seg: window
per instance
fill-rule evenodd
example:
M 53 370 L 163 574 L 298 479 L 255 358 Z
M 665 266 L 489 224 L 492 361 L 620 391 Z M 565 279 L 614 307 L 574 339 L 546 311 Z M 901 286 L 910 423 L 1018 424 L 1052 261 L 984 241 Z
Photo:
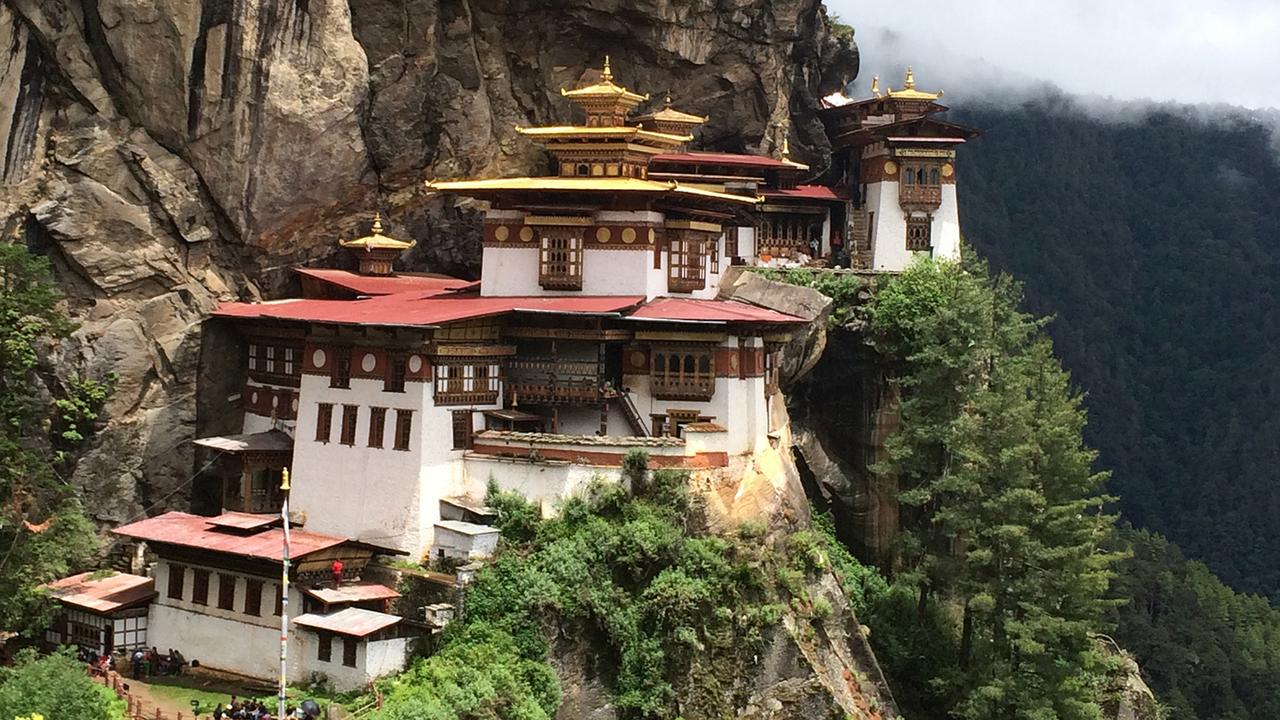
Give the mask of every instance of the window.
M 908 216 L 907 221 L 907 229 L 906 248 L 911 251 L 928 251 L 931 246 L 931 230 L 932 218 L 925 216 Z
M 219 581 L 217 607 L 222 610 L 234 610 L 234 601 L 236 580 L 235 576 L 219 573 L 218 577 Z
M 243 612 L 247 615 L 257 617 L 261 615 L 261 606 L 263 581 L 254 579 L 246 579 L 246 589 Z
M 343 656 L 342 665 L 349 667 L 356 667 L 357 653 L 357 645 L 358 641 L 354 638 L 347 637 L 343 639 L 344 644 L 343 651 Z
M 369 448 L 382 448 L 385 431 L 385 421 L 387 408 L 377 407 L 372 407 L 370 410 L 370 421 L 368 441 Z
M 254 371 L 258 370 L 260 366 L 259 361 L 259 355 L 261 351 L 261 346 L 252 343 L 248 345 L 249 358 L 248 362 L 250 371 Z
M 341 428 L 340 443 L 347 445 L 355 445 L 356 430 L 358 418 L 358 406 L 354 405 L 343 405 L 343 410 L 341 424 Z
M 169 565 L 168 578 L 168 592 L 167 594 L 169 598 L 179 600 L 183 599 L 186 568 L 181 565 Z
M 266 372 L 270 374 L 275 374 L 279 371 L 277 369 L 276 354 L 277 348 L 274 346 L 266 346 Z
M 319 403 L 318 406 L 316 431 L 315 440 L 322 443 L 327 443 L 330 439 L 333 410 L 333 405 L 329 403 Z
M 708 240 L 700 233 L 677 231 L 669 234 L 668 259 L 669 290 L 673 292 L 690 292 L 705 289 Z
M 491 363 L 486 359 L 478 358 L 470 362 L 454 362 L 450 364 L 438 363 L 434 365 L 434 400 L 437 405 L 482 404 L 497 403 L 501 379 L 500 366 Z
M 472 445 L 472 433 L 473 425 L 472 412 L 469 410 L 461 410 L 452 412 L 453 449 L 469 449 Z
M 739 256 L 739 227 L 728 227 L 725 232 L 725 256 L 731 260 Z
M 720 271 L 719 238 L 709 240 L 708 248 L 710 252 L 710 272 L 717 275 Z
M 273 615 L 280 616 L 282 607 L 284 601 L 283 592 L 283 586 L 278 583 L 274 583 L 275 591 L 275 601 L 273 607 Z
M 582 290 L 583 232 L 582 228 L 559 228 L 543 228 L 540 246 L 539 279 L 540 286 L 545 289 L 572 290 Z
M 395 450 L 409 450 L 412 431 L 412 410 L 396 410 L 395 445 Z
M 208 595 L 210 574 L 208 570 L 200 569 L 193 569 L 193 591 L 191 602 L 198 605 L 208 605 Z
M 318 646 L 317 659 L 322 662 L 331 662 L 332 654 L 332 643 L 333 637 L 328 633 L 322 632 L 318 634 Z
M 334 358 L 330 376 L 330 388 L 341 388 L 345 389 L 350 387 L 351 353 L 351 347 L 340 347 L 335 349 L 334 354 Z
M 386 374 L 384 380 L 384 391 L 401 393 L 405 391 L 405 385 L 407 369 L 407 357 L 401 353 L 392 353 L 389 358 L 386 369 Z
M 713 396 L 715 388 L 714 346 L 691 346 L 685 347 L 656 347 L 650 354 L 650 379 L 653 396 L 662 399 L 708 400 Z

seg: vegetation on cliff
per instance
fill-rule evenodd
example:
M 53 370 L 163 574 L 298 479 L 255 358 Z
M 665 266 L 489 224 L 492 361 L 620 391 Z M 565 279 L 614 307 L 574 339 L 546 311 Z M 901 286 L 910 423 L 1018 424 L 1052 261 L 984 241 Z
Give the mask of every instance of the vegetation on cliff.
M 63 387 L 59 397 L 51 398 L 38 376 L 40 350 L 73 329 L 59 305 L 61 296 L 53 285 L 47 261 L 29 254 L 23 246 L 0 243 L 0 509 L 0 628 L 36 633 L 46 626 L 53 603 L 38 585 L 65 575 L 71 568 L 86 564 L 96 547 L 94 532 L 75 493 L 65 480 L 70 464 L 68 453 L 84 440 L 109 390 L 109 384 L 78 379 Z
M 715 718 L 733 716 L 759 688 L 746 682 L 773 632 L 783 632 L 782 616 L 789 611 L 818 626 L 832 618 L 831 602 L 808 593 L 806 579 L 826 566 L 812 533 L 800 533 L 778 546 L 766 540 L 764 524 L 749 523 L 727 537 L 708 532 L 684 471 L 645 471 L 646 457 L 638 452 L 628 456 L 624 471 L 632 492 L 617 484 L 595 483 L 584 496 L 566 500 L 555 519 L 545 519 L 520 496 L 491 489 L 488 502 L 498 510 L 504 545 L 493 563 L 480 572 L 467 592 L 465 617 L 449 628 L 440 651 L 400 676 L 382 683 L 387 702 L 378 716 L 389 720 L 475 718 L 534 720 L 553 717 L 562 695 L 550 658 L 559 650 L 586 651 L 621 718 Z
M 0 669 L 0 718 L 21 720 L 39 716 L 47 720 L 122 720 L 125 716 L 125 702 L 116 697 L 113 691 L 95 682 L 85 673 L 83 665 L 73 656 L 71 649 L 39 658 L 33 650 L 25 650 L 19 654 L 13 667 Z

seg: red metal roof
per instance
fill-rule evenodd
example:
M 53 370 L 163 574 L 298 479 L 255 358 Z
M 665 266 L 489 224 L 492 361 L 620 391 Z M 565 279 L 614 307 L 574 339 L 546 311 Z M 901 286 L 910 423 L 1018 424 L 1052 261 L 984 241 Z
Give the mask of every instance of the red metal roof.
M 357 300 L 316 300 L 298 299 L 259 303 L 225 303 L 215 310 L 214 315 L 229 318 L 254 318 L 383 326 L 433 326 L 456 321 L 515 312 L 542 312 L 572 314 L 602 314 L 622 312 L 643 302 L 643 296 L 533 297 L 443 297 L 421 292 L 406 292 Z
M 479 281 L 470 281 L 441 275 L 397 274 L 385 276 L 362 275 L 343 270 L 331 269 L 296 267 L 294 272 L 344 288 L 361 295 L 387 295 L 395 293 L 413 291 L 434 294 L 440 294 L 473 289 L 479 286 Z
M 115 534 L 147 541 L 197 548 L 241 557 L 278 562 L 282 560 L 283 528 L 273 528 L 247 535 L 218 528 L 211 518 L 179 512 L 170 512 L 159 516 L 124 525 L 113 530 Z M 290 534 L 290 554 L 294 559 L 348 542 L 345 538 L 319 534 L 302 530 L 292 530 Z
M 280 516 L 275 514 L 258 514 L 229 511 L 215 517 L 209 518 L 208 522 L 214 526 L 239 530 L 254 530 L 267 527 L 280 521 Z
M 710 165 L 771 168 L 782 170 L 802 170 L 791 164 L 771 157 L 745 154 L 706 152 L 688 152 L 684 153 L 665 153 L 654 156 L 650 161 L 651 167 L 655 164 Z
M 843 188 L 839 189 L 820 185 L 798 185 L 793 189 L 781 189 L 763 190 L 762 194 L 767 198 L 789 198 L 832 201 L 843 201 L 848 199 L 848 193 Z
M 155 595 L 153 579 L 124 573 L 112 572 L 109 576 L 93 579 L 95 572 L 85 572 L 49 583 L 43 586 L 62 603 L 100 614 L 108 613 L 149 600 Z
M 662 320 L 678 322 L 708 322 L 721 323 L 738 322 L 761 323 L 803 323 L 803 319 L 787 314 L 734 301 L 673 298 L 657 298 L 628 316 L 630 318 L 646 320 Z
M 327 587 L 311 588 L 303 588 L 304 593 L 326 604 L 345 604 L 393 599 L 401 597 L 400 593 L 393 589 L 380 584 L 367 582 L 345 584 L 338 588 Z
M 350 607 L 331 614 L 323 615 L 310 613 L 299 616 L 293 620 L 293 624 L 307 628 L 326 631 L 359 638 L 368 636 L 400 622 L 401 617 L 359 608 Z

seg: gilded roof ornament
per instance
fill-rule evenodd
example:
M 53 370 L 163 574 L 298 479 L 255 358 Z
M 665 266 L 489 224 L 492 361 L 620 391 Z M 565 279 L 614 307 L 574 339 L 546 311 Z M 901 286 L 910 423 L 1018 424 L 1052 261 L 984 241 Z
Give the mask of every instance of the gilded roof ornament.
M 601 75 L 600 82 L 571 90 L 562 88 L 562 96 L 572 99 L 583 100 L 616 99 L 624 102 L 631 107 L 650 98 L 648 94 L 642 95 L 630 91 L 625 88 L 614 83 L 610 59 L 606 54 Z
M 381 220 L 380 212 L 376 212 L 371 226 L 369 235 L 353 240 L 339 240 L 339 246 L 346 248 L 369 251 L 378 250 L 390 250 L 403 251 L 416 246 L 416 241 L 404 241 L 393 238 L 384 234 L 384 230 Z
M 908 65 L 903 89 L 895 91 L 888 87 L 886 93 L 888 97 L 901 100 L 914 100 L 933 101 L 939 99 L 943 94 L 942 90 L 935 93 L 924 92 L 917 89 L 913 68 Z
M 882 95 L 879 83 L 880 83 L 880 79 L 878 75 L 873 77 L 872 83 L 870 89 L 871 92 L 876 98 L 880 98 Z

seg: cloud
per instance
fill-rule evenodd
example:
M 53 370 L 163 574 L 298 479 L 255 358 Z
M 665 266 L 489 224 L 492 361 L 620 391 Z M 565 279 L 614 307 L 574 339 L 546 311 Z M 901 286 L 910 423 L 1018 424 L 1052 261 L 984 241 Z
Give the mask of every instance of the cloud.
M 1280 65 L 1280 4 L 1272 0 L 1074 0 L 1011 2 L 1007 0 L 969 0 L 962 3 L 937 0 L 897 0 L 873 5 L 852 0 L 826 0 L 831 11 L 855 27 L 863 69 L 856 88 L 865 93 L 873 74 L 898 87 L 907 64 L 913 65 L 921 88 L 943 87 L 954 97 L 1032 90 L 1047 82 L 1074 94 L 1089 94 L 1126 100 L 1174 101 L 1188 103 L 1223 103 L 1251 108 L 1280 107 L 1280 85 L 1270 77 Z

